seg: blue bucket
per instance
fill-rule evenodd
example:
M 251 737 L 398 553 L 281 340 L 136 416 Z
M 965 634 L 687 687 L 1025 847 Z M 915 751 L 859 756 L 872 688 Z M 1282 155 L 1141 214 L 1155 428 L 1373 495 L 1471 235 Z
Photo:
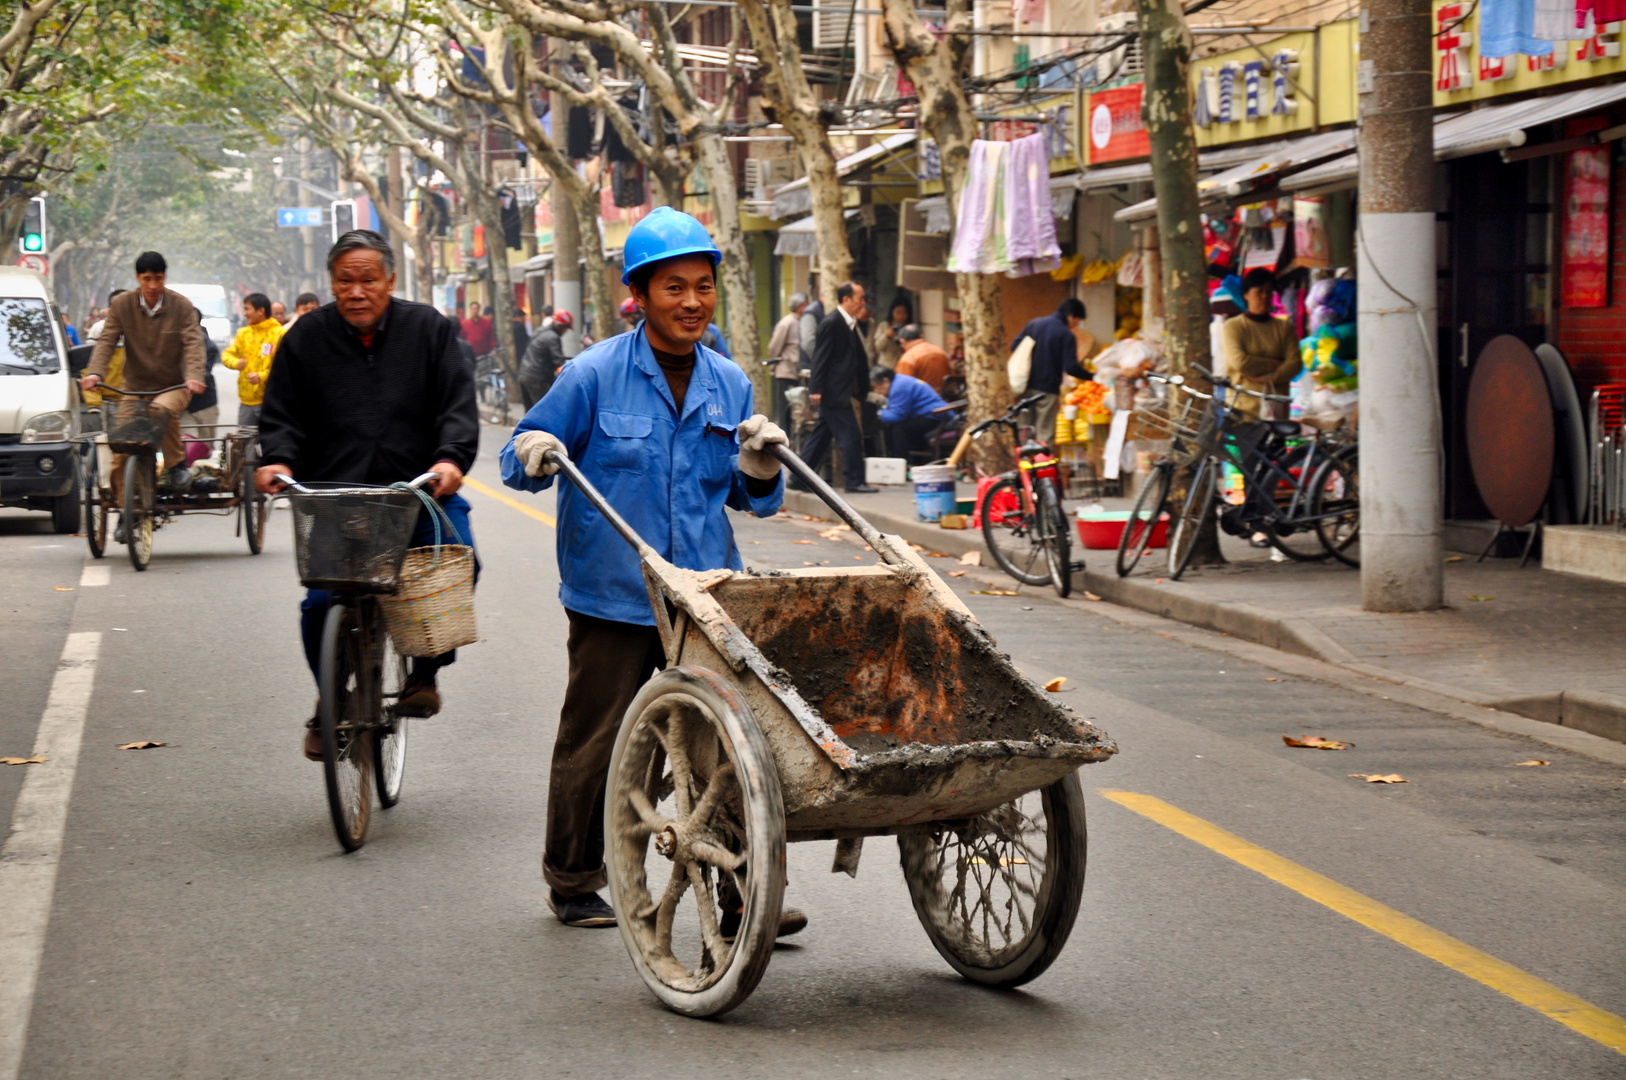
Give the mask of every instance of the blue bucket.
M 943 515 L 957 513 L 957 503 L 955 493 L 955 469 L 951 466 L 917 466 L 912 473 L 917 505 L 917 518 L 922 521 L 935 522 L 940 520 Z

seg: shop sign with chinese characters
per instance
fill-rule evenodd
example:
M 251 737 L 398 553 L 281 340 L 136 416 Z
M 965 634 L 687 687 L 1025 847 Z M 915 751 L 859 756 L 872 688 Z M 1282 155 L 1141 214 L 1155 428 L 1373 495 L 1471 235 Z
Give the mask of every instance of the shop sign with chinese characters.
M 1578 40 L 1554 41 L 1551 53 L 1541 56 L 1516 55 L 1490 57 L 1479 54 L 1481 6 L 1469 0 L 1453 0 L 1435 6 L 1434 61 L 1434 93 L 1436 106 L 1540 89 L 1626 72 L 1621 55 L 1619 22 L 1593 23 L 1588 15 L 1588 35 Z
M 1563 155 L 1563 181 L 1564 207 L 1561 261 L 1561 304 L 1566 307 L 1588 308 L 1608 306 L 1609 264 L 1609 210 L 1612 146 L 1604 145 L 1574 150 Z M 1573 138 L 1608 125 L 1608 121 L 1598 118 L 1589 118 L 1566 125 L 1565 137 Z
M 1150 153 L 1148 136 L 1141 115 L 1144 83 L 1136 82 L 1089 93 L 1086 107 L 1088 147 L 1088 160 L 1092 164 L 1146 157 Z

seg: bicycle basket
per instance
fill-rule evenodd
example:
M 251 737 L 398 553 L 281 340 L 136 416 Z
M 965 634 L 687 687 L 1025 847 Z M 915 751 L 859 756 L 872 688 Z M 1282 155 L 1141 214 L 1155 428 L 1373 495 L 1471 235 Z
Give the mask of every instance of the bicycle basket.
M 125 454 L 141 454 L 152 453 L 159 450 L 170 416 L 166 410 L 151 402 L 132 400 L 117 408 L 108 436 L 108 442 L 114 452 Z
M 294 522 L 297 567 L 301 581 L 307 588 L 349 590 L 377 593 L 393 593 L 399 585 L 401 567 L 422 506 L 412 491 L 348 489 L 289 494 Z

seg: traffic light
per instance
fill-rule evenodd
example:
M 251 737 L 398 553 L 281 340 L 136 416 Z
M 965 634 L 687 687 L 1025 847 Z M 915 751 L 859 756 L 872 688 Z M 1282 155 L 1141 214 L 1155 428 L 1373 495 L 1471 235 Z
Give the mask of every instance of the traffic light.
M 29 201 L 18 240 L 19 250 L 25 253 L 45 253 L 47 246 L 45 203 L 43 197 L 35 197 Z
M 354 200 L 340 200 L 331 203 L 332 238 L 335 243 L 341 235 L 356 228 L 356 209 Z

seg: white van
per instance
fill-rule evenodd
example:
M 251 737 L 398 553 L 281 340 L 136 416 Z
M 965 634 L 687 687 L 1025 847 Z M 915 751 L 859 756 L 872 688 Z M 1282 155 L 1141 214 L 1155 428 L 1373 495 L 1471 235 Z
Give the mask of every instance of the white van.
M 62 320 L 40 275 L 17 267 L 0 267 L 0 505 L 51 512 L 56 533 L 69 534 L 79 530 L 81 515 L 80 497 L 81 447 L 70 441 L 80 433 L 79 397 L 73 378 Z
M 218 284 L 177 284 L 166 281 L 166 287 L 186 297 L 203 316 L 202 324 L 205 332 L 218 347 L 224 349 L 232 340 L 234 336 L 225 288 Z

